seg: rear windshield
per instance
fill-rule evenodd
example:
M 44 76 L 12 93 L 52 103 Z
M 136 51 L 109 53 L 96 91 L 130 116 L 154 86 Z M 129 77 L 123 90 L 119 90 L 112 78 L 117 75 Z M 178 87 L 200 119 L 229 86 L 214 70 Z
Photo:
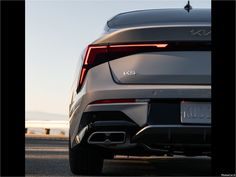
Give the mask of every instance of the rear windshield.
M 182 9 L 156 9 L 154 10 L 148 10 L 136 11 L 119 14 L 111 19 L 111 20 L 107 22 L 108 27 L 111 28 L 122 28 L 129 27 L 144 26 L 148 26 L 162 24 L 168 24 L 189 23 L 210 23 L 211 19 L 211 13 L 210 9 L 194 9 L 192 10 L 188 13 L 186 10 Z

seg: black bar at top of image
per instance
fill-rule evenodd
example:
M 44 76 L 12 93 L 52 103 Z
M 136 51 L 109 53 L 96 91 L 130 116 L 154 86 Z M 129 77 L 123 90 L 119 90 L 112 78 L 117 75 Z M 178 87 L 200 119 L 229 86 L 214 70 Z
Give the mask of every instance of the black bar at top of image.
M 215 0 L 217 1 L 212 1 L 212 169 L 213 175 L 221 176 L 226 175 L 230 175 L 235 174 L 235 1 L 219 1 Z
M 24 145 L 25 141 L 24 137 L 25 107 L 24 101 L 25 97 L 25 58 L 25 4 L 23 0 L 19 1 L 1 1 L 1 92 L 1 154 L 1 176 L 25 176 L 25 156 Z

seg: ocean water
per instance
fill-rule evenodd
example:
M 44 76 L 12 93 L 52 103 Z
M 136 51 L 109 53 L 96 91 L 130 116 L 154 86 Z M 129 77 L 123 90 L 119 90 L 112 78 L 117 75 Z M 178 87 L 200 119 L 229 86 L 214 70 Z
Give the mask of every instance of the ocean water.
M 67 137 L 69 134 L 69 130 L 67 129 L 50 129 L 50 135 L 63 135 Z M 45 129 L 43 128 L 28 128 L 27 130 L 27 134 L 43 135 L 45 134 Z

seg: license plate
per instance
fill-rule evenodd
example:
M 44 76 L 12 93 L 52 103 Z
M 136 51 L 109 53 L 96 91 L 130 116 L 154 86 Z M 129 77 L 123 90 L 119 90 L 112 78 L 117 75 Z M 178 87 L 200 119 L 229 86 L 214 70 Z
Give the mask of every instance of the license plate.
M 181 102 L 181 123 L 198 124 L 211 124 L 211 103 L 209 102 L 188 102 L 185 101 Z

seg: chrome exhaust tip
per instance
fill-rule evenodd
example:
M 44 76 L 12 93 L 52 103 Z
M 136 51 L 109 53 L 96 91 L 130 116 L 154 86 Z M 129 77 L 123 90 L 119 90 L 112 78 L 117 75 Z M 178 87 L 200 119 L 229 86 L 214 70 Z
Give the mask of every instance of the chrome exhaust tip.
M 87 141 L 90 144 L 98 144 L 103 145 L 120 144 L 124 144 L 126 139 L 126 132 L 120 131 L 100 131 L 96 132 L 93 132 L 89 137 Z

